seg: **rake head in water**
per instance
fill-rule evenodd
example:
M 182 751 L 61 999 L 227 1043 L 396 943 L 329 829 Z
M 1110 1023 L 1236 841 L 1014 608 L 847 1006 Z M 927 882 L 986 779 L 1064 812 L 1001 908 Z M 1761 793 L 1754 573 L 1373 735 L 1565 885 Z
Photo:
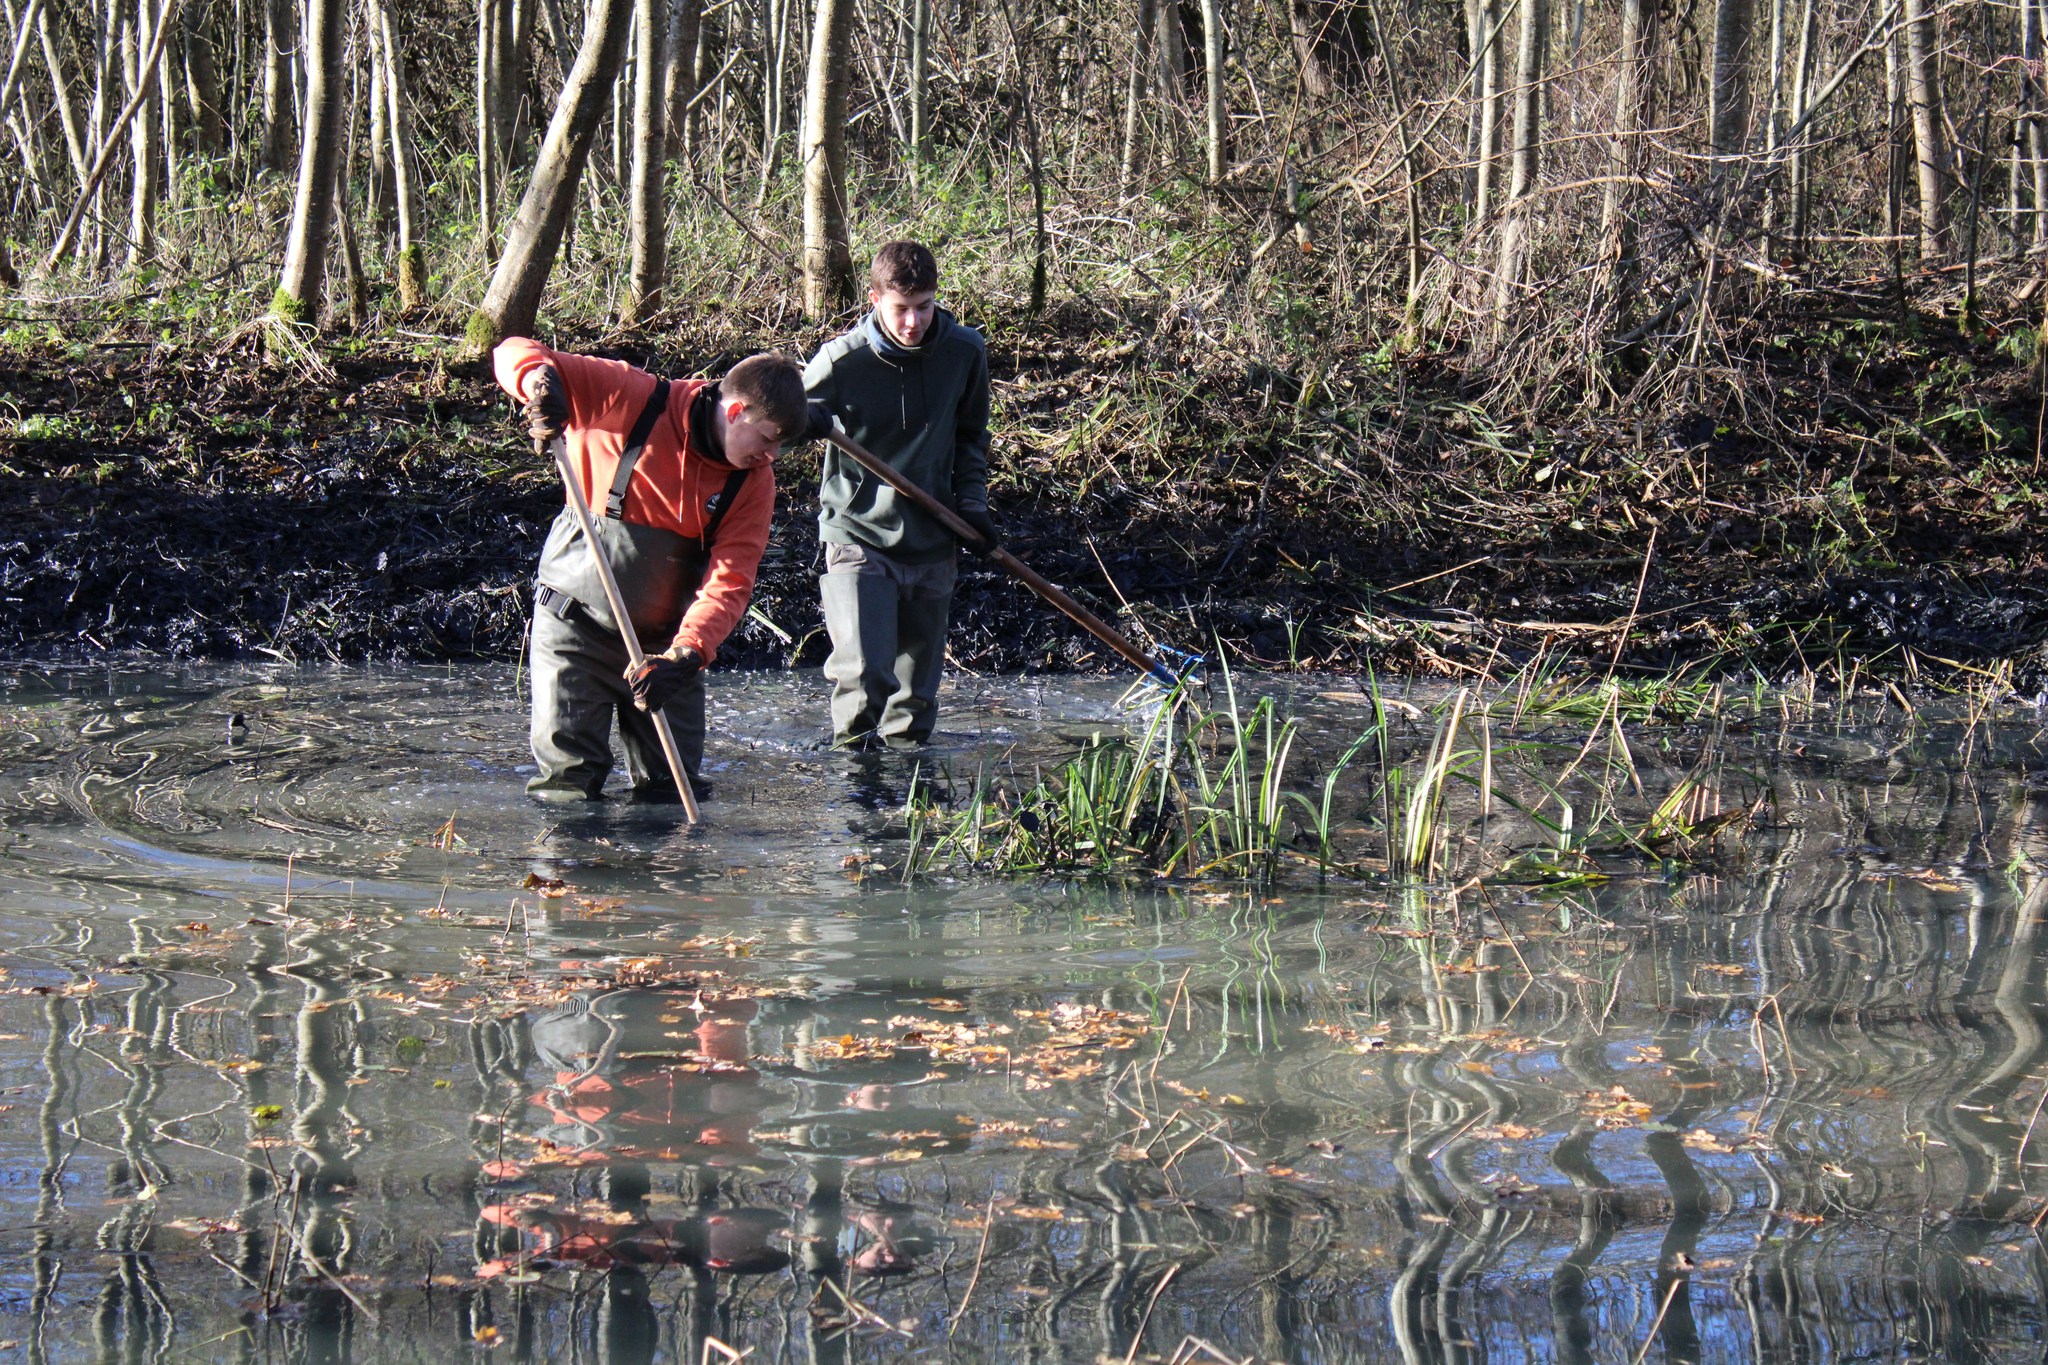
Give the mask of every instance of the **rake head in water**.
M 1205 678 L 1206 656 L 1159 645 L 1154 649 L 1152 666 L 1125 693 L 1122 701 L 1125 706 L 1138 706 L 1157 702 L 1201 684 Z

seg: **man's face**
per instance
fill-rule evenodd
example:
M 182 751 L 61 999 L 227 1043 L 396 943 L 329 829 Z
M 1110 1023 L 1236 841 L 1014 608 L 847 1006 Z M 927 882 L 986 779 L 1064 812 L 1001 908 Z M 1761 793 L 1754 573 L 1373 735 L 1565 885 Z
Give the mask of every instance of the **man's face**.
M 726 461 L 735 468 L 750 469 L 768 464 L 775 459 L 785 438 L 783 433 L 742 400 L 732 399 L 724 404 L 725 425 L 724 450 Z
M 907 347 L 921 346 L 928 336 L 934 319 L 936 290 L 924 290 L 909 294 L 895 289 L 877 290 L 870 288 L 869 298 L 885 330 L 895 341 Z

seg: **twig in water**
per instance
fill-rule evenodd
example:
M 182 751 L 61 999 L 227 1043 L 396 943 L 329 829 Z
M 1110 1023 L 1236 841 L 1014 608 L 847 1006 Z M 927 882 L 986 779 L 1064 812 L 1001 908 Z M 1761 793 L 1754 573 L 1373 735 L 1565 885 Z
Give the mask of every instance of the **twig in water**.
M 1134 1333 L 1130 1347 L 1122 1365 L 1132 1365 L 1157 1302 L 1164 1290 L 1181 1268 L 1180 1263 L 1174 1263 L 1160 1279 L 1148 1301 L 1146 1309 Z
M 2032 1133 L 2043 1111 L 2044 1105 L 2048 1105 L 2048 1086 L 2044 1086 L 2042 1094 L 2039 1098 L 2024 1132 L 2015 1154 L 2014 1161 L 2015 1167 L 2023 1169 L 2025 1153 L 2030 1142 Z
M 1189 1335 L 1177 1346 L 1171 1360 L 1173 1365 L 1191 1365 L 1198 1353 L 1225 1365 L 1251 1365 L 1253 1358 L 1248 1356 L 1239 1361 L 1227 1355 L 1214 1345 L 1201 1338 Z
M 1674 1278 L 1661 1306 L 1652 1323 L 1641 1349 L 1631 1361 L 1631 1365 L 1640 1365 L 1647 1355 L 1678 1291 L 1686 1282 L 1682 1275 Z
M 966 1311 L 980 1277 L 993 1220 L 993 1212 L 997 1195 L 992 1191 L 984 1213 L 982 1234 L 968 1284 L 960 1304 L 948 1322 L 948 1340 L 952 1337 L 959 1321 Z

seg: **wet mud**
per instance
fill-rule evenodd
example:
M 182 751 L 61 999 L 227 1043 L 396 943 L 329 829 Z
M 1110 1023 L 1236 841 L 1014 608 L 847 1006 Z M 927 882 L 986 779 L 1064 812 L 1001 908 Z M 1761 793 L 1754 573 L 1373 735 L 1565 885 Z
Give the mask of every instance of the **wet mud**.
M 1705 663 L 1782 673 L 1844 660 L 1903 676 L 2008 663 L 2011 685 L 2030 696 L 2048 676 L 2048 590 L 2024 516 L 1973 512 L 1972 485 L 1894 471 L 1855 491 L 1863 541 L 1813 550 L 1824 534 L 1842 537 L 1840 511 L 1786 512 L 1760 483 L 1745 512 L 1742 481 L 1781 455 L 1699 413 L 1647 434 L 1616 421 L 1553 434 L 1555 482 L 1582 480 L 1568 504 L 1533 489 L 1523 515 L 1480 526 L 1452 497 L 1460 472 L 1432 465 L 1428 424 L 1387 436 L 1396 452 L 1369 478 L 1343 439 L 1324 450 L 1288 446 L 1269 418 L 1300 392 L 1264 366 L 1207 367 L 1164 414 L 1186 468 L 1126 468 L 1115 433 L 1045 446 L 1044 425 L 1175 359 L 1157 347 L 1108 357 L 1052 330 L 1041 347 L 991 346 L 1004 420 L 1032 434 L 999 431 L 994 498 L 1011 549 L 1141 641 L 1233 655 L 1263 665 L 1466 674 L 1540 654 L 1661 671 Z M 167 657 L 413 660 L 516 656 L 530 611 L 530 573 L 560 495 L 482 368 L 450 367 L 433 348 L 362 342 L 318 373 L 264 358 L 252 343 L 220 351 L 152 339 L 57 343 L 0 352 L 0 386 L 15 409 L 14 435 L 0 444 L 0 649 L 50 658 L 126 650 Z M 816 590 L 816 451 L 784 457 L 775 529 L 750 616 L 723 651 L 727 665 L 761 668 L 815 664 L 824 650 Z M 965 668 L 994 671 L 1112 668 L 1111 654 L 997 571 L 970 559 L 957 601 L 952 653 Z M 1670 499 L 1654 521 L 1621 504 L 1619 466 L 1646 441 L 1717 481 L 1713 498 Z M 1837 456 L 1820 437 L 1798 458 L 1823 469 Z

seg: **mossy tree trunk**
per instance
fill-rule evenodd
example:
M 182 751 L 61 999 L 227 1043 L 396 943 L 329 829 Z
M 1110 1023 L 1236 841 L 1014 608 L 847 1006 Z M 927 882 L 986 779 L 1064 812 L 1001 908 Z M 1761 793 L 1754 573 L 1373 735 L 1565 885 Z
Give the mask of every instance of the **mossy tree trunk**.
M 375 43 L 385 72 L 384 95 L 388 105 L 386 123 L 391 141 L 389 158 L 393 180 L 393 207 L 396 226 L 397 278 L 401 311 L 411 312 L 420 308 L 426 299 L 427 273 L 424 252 L 416 236 L 419 209 L 415 179 L 410 114 L 405 103 L 403 63 L 396 37 L 391 0 L 374 0 Z
M 323 299 L 325 260 L 335 212 L 335 186 L 343 138 L 341 61 L 343 0 L 307 0 L 304 40 L 306 91 L 297 189 L 281 279 L 272 307 L 273 314 L 293 322 L 317 322 Z

